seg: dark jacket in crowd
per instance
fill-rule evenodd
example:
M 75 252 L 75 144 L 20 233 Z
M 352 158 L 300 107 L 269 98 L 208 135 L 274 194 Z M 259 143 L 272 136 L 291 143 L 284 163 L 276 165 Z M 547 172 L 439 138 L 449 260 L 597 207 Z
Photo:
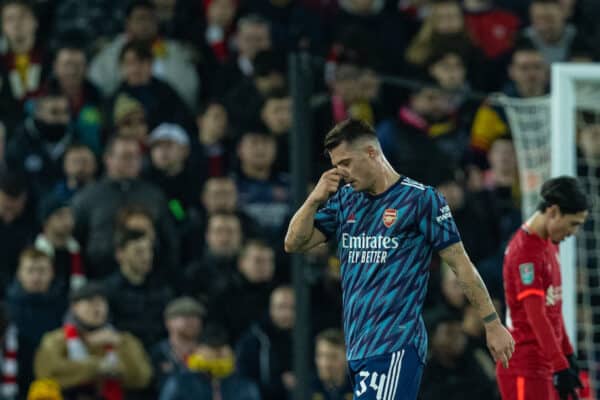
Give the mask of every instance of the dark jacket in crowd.
M 201 374 L 189 371 L 185 371 L 171 376 L 166 382 L 160 396 L 159 400 L 186 400 L 190 399 L 203 400 L 213 400 L 213 386 L 210 379 L 206 376 Z M 222 400 L 262 400 L 256 384 L 236 374 L 225 378 L 219 382 Z
M 31 210 L 26 209 L 20 216 L 10 223 L 6 223 L 0 218 L 0 259 L 3 266 L 0 270 L 0 294 L 3 295 L 7 287 L 11 282 L 16 270 L 18 263 L 19 254 L 27 245 L 32 244 L 38 229 L 38 225 Z
M 255 321 L 260 319 L 268 308 L 270 295 L 274 286 L 271 282 L 255 284 L 248 281 L 241 274 L 229 287 L 220 294 L 215 296 L 209 304 L 209 320 L 213 320 L 226 328 L 234 344 L 250 326 Z
M 270 318 L 265 318 L 260 322 L 253 324 L 247 332 L 242 336 L 237 345 L 236 352 L 238 370 L 240 374 L 258 383 L 264 400 L 278 400 L 287 398 L 289 394 L 282 381 L 282 374 L 293 371 L 292 344 L 292 330 L 283 330 L 274 325 Z
M 14 280 L 7 292 L 6 302 L 11 322 L 16 325 L 18 334 L 18 349 L 17 353 L 18 371 L 18 384 L 20 393 L 26 393 L 29 386 L 34 379 L 33 366 L 34 355 L 43 335 L 61 326 L 67 306 L 67 300 L 62 289 L 59 285 L 53 284 L 47 293 L 41 294 L 34 294 L 26 292 L 18 281 Z
M 174 296 L 173 290 L 158 279 L 147 280 L 143 285 L 135 286 L 126 279 L 121 272 L 117 271 L 103 282 L 109 303 L 113 323 L 117 329 L 131 333 L 140 340 L 146 349 L 148 349 L 166 336 L 163 320 L 163 311 L 167 304 Z
M 87 186 L 73 198 L 73 207 L 76 219 L 75 235 L 79 242 L 86 250 L 86 264 L 88 276 L 92 279 L 104 278 L 118 268 L 114 258 L 114 248 L 113 241 L 115 226 L 115 217 L 118 210 L 124 206 L 134 204 L 143 206 L 152 214 L 157 236 L 158 253 L 160 254 L 160 271 L 154 271 L 153 274 L 169 276 L 169 271 L 178 266 L 179 252 L 176 232 L 163 194 L 157 187 L 139 179 L 115 180 L 106 178 L 98 182 Z
M 310 392 L 309 392 L 312 399 L 327 400 L 349 400 L 353 398 L 353 388 L 351 384 L 347 378 L 344 385 L 340 387 L 335 387 L 326 385 L 317 377 L 319 376 L 314 376 L 311 381 Z

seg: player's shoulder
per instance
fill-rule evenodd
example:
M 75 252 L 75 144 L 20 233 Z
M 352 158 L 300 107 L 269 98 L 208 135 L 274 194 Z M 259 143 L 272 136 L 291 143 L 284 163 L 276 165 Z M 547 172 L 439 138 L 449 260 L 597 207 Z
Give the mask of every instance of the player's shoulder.
M 547 243 L 537 236 L 528 232 L 527 230 L 521 227 L 514 234 L 507 247 L 505 254 L 505 258 L 508 260 L 513 260 L 517 261 L 526 258 L 531 259 L 543 256 Z

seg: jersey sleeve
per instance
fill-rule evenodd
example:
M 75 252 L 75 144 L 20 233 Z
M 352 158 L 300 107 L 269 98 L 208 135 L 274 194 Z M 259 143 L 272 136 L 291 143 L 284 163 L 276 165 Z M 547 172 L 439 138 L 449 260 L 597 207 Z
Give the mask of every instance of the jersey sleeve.
M 460 242 L 461 239 L 450 209 L 443 196 L 432 188 L 427 188 L 420 197 L 418 211 L 418 220 L 419 230 L 433 247 L 437 251 L 441 250 L 455 243 Z
M 328 201 L 316 212 L 314 219 L 314 226 L 325 235 L 328 241 L 335 234 L 339 225 L 338 220 L 339 220 L 338 215 L 340 211 L 341 199 L 341 189 L 328 199 Z
M 523 253 L 515 255 L 514 261 L 511 267 L 514 268 L 512 275 L 517 300 L 521 301 L 529 296 L 534 296 L 545 297 L 545 290 L 543 280 L 544 269 L 545 267 L 541 253 L 542 249 L 532 248 L 521 250 Z

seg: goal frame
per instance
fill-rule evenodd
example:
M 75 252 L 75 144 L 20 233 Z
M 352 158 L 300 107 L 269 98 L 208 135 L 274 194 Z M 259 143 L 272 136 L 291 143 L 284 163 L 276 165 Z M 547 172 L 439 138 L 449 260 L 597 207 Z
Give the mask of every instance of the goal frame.
M 595 63 L 582 63 L 578 64 L 566 63 L 553 63 L 551 70 L 551 119 L 550 123 L 551 131 L 551 177 L 563 175 L 577 176 L 576 137 L 576 112 L 577 108 L 575 86 L 576 82 L 580 80 L 589 81 L 600 81 L 600 65 Z M 560 244 L 560 257 L 563 299 L 562 308 L 566 331 L 575 350 L 577 346 L 577 304 L 576 241 L 574 236 Z

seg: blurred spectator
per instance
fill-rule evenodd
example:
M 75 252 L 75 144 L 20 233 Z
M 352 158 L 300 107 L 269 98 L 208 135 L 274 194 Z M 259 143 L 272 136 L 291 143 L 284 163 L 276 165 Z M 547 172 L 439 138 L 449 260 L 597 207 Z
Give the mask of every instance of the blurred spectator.
M 147 137 L 149 133 L 149 129 L 145 110 L 141 102 L 125 93 L 120 93 L 115 99 L 112 111 L 112 117 L 116 135 L 132 138 L 138 141 L 141 147 L 145 150 L 147 145 Z
M 328 329 L 319 333 L 315 340 L 315 355 L 316 375 L 313 379 L 311 389 L 311 395 L 313 399 L 318 398 L 324 400 L 346 400 L 353 397 L 353 389 L 347 374 L 347 365 L 343 332 L 336 329 Z
M 38 26 L 38 21 L 33 8 L 29 2 L 22 0 L 9 0 L 3 2 L 0 9 L 1 15 L 2 34 L 6 39 L 7 47 L 4 51 L 0 51 L 0 66 L 6 71 L 7 79 L 11 94 L 14 99 L 20 102 L 36 94 L 41 88 L 45 73 L 45 63 L 43 46 L 36 39 L 36 33 Z
M 114 104 L 121 94 L 125 94 L 139 101 L 143 106 L 150 127 L 154 127 L 163 122 L 172 122 L 181 124 L 188 128 L 191 124 L 191 115 L 188 108 L 184 104 L 179 96 L 168 83 L 152 76 L 152 57 L 151 48 L 145 42 L 137 41 L 130 41 L 123 46 L 119 55 L 120 69 L 123 80 L 110 103 Z
M 392 165 L 403 174 L 426 184 L 432 184 L 438 181 L 442 172 L 450 164 L 456 164 L 460 159 L 463 140 L 461 131 L 457 128 L 457 121 L 454 115 L 450 113 L 450 100 L 448 95 L 434 86 L 427 84 L 412 91 L 407 103 L 401 106 L 395 119 L 385 120 L 377 126 L 377 134 L 380 141 L 382 150 Z
M 110 38 L 117 34 L 122 28 L 125 19 L 126 9 L 129 3 L 119 0 L 89 0 L 82 2 L 79 0 L 59 0 L 56 5 L 56 10 L 54 18 L 54 32 L 55 36 L 60 36 L 67 32 L 71 32 L 75 30 L 80 31 L 82 40 L 90 44 L 91 49 L 95 51 L 103 47 Z
M 246 2 L 245 7 L 248 12 L 257 14 L 269 19 L 273 42 L 273 47 L 287 52 L 301 50 L 309 51 L 320 54 L 324 49 L 323 33 L 321 31 L 322 23 L 318 15 L 313 13 L 309 10 L 296 2 L 287 0 L 255 0 L 257 1 Z
M 192 298 L 188 297 L 181 297 L 171 301 L 165 309 L 164 316 L 164 320 L 168 334 L 168 338 L 161 341 L 154 346 L 151 353 L 152 362 L 154 367 L 154 378 L 159 393 L 168 378 L 173 375 L 187 370 L 187 362 L 188 358 L 197 348 L 203 329 L 204 320 L 206 312 L 205 308 L 198 302 Z
M 421 389 L 421 399 L 425 400 L 452 399 L 497 399 L 497 392 L 494 387 L 493 376 L 486 376 L 478 357 L 467 345 L 467 339 L 462 330 L 461 321 L 461 316 L 447 311 L 440 311 L 432 317 L 429 323 L 431 339 L 431 355 L 424 373 Z
M 531 0 L 530 11 L 531 26 L 527 27 L 523 32 L 524 36 L 531 40 L 534 45 L 542 54 L 547 63 L 566 61 L 570 55 L 570 49 L 576 41 L 584 41 L 585 39 L 577 36 L 577 31 L 576 27 L 566 22 L 567 16 L 559 0 Z
M 236 49 L 237 51 L 235 57 L 230 58 L 228 62 L 222 66 L 211 81 L 211 93 L 212 97 L 221 97 L 242 81 L 244 77 L 249 78 L 253 76 L 254 71 L 254 67 L 253 63 L 256 56 L 260 51 L 269 50 L 272 48 L 272 41 L 269 21 L 261 16 L 254 14 L 250 14 L 243 17 L 238 20 L 235 38 Z
M 289 171 L 289 134 L 292 124 L 292 102 L 289 93 L 285 90 L 275 90 L 266 96 L 260 112 L 260 119 L 263 125 L 267 128 L 268 132 L 276 138 L 277 156 L 274 167 L 274 170 L 278 172 L 285 172 Z
M 154 6 L 159 28 L 159 35 L 166 38 L 180 41 L 184 44 L 196 45 L 199 41 L 201 37 L 201 29 L 198 25 L 197 20 L 200 6 L 194 2 L 183 0 L 151 0 Z
M 39 380 L 35 380 L 31 385 L 27 393 L 27 400 L 63 400 L 60 387 L 56 381 L 49 379 L 41 379 Z
M 107 144 L 104 157 L 106 176 L 100 181 L 87 186 L 73 198 L 72 204 L 75 215 L 75 236 L 86 250 L 85 259 L 88 275 L 92 278 L 101 278 L 113 271 L 114 257 L 113 237 L 117 210 L 128 204 L 140 204 L 149 210 L 155 225 L 161 251 L 165 258 L 165 271 L 170 271 L 178 266 L 179 254 L 176 232 L 172 222 L 165 198 L 158 188 L 138 178 L 141 166 L 141 153 L 138 143 L 135 139 L 116 136 Z
M 64 200 L 56 196 L 50 195 L 43 199 L 40 205 L 40 221 L 42 225 L 42 231 L 35 240 L 35 248 L 45 253 L 53 260 L 54 274 L 54 281 L 66 296 L 70 290 L 74 290 L 86 284 L 85 270 L 82 257 L 80 245 L 73 236 L 74 224 L 73 212 L 68 203 Z
M 238 147 L 238 155 L 240 162 L 240 167 L 235 177 L 239 195 L 239 203 L 240 209 L 258 224 L 265 238 L 275 244 L 282 242 L 283 230 L 290 213 L 289 183 L 286 175 L 275 173 L 274 168 L 274 163 L 276 159 L 276 141 L 274 137 L 267 133 L 260 131 L 246 131 L 241 137 Z
M 113 399 L 120 398 L 137 399 L 134 390 L 146 387 L 150 382 L 152 371 L 148 357 L 138 339 L 129 333 L 115 330 L 109 323 L 109 307 L 102 287 L 97 284 L 89 284 L 70 294 L 70 309 L 66 317 L 63 327 L 45 334 L 35 357 L 34 368 L 36 378 L 41 379 L 47 378 L 53 379 L 59 384 L 67 398 L 100 398 Z
M 260 392 L 255 383 L 240 376 L 235 369 L 234 354 L 231 343 L 224 329 L 214 325 L 210 325 L 205 330 L 201 338 L 200 343 L 193 354 L 188 359 L 188 370 L 176 373 L 166 381 L 160 396 L 160 400 L 186 400 L 190 398 L 201 400 L 219 399 L 226 400 L 261 400 Z
M 217 321 L 227 329 L 231 336 L 233 341 L 237 341 L 242 333 L 255 321 L 264 316 L 264 311 L 268 309 L 270 293 L 274 287 L 275 257 L 273 249 L 263 242 L 255 240 L 250 240 L 245 243 L 239 256 L 237 265 L 239 274 L 225 290 L 210 299 L 209 310 L 209 320 Z
M 295 322 L 295 297 L 293 289 L 287 286 L 280 286 L 271 292 L 268 315 L 252 325 L 249 329 L 240 339 L 236 348 L 237 364 L 239 373 L 244 376 L 258 383 L 261 391 L 263 400 L 276 400 L 289 398 L 296 384 L 295 376 L 293 372 L 292 341 L 292 332 Z
M 287 74 L 285 60 L 282 55 L 271 51 L 261 51 L 256 54 L 253 64 L 254 67 L 251 76 L 243 79 L 226 94 L 223 101 L 227 109 L 229 117 L 229 121 L 238 134 L 244 129 L 256 123 L 265 97 L 271 92 L 275 90 L 280 90 L 285 87 Z
M 225 175 L 230 171 L 231 157 L 231 145 L 228 138 L 229 130 L 229 125 L 228 114 L 224 106 L 220 103 L 215 101 L 211 101 L 204 108 L 200 109 L 196 115 L 196 134 L 192 139 L 191 156 L 193 165 L 200 170 L 205 170 L 206 177 L 216 177 Z
M 422 25 L 418 33 L 414 36 L 407 49 L 405 55 L 406 61 L 412 65 L 418 67 L 423 66 L 430 55 L 433 47 L 438 46 L 443 47 L 448 45 L 472 47 L 472 43 L 466 30 L 463 12 L 457 0 L 442 0 L 431 3 L 429 7 L 429 13 Z
M 206 301 L 221 293 L 231 285 L 236 273 L 237 257 L 240 251 L 243 235 L 240 220 L 235 214 L 224 211 L 216 211 L 207 215 L 205 238 L 206 244 L 201 257 L 193 261 L 186 269 L 182 279 L 181 286 L 185 292 Z
M 135 0 L 128 6 L 126 14 L 125 31 L 119 35 L 99 53 L 92 60 L 89 73 L 90 78 L 102 91 L 105 97 L 113 96 L 121 81 L 118 67 L 124 55 L 124 48 L 128 42 L 142 41 L 151 49 L 150 56 L 148 60 L 150 64 L 149 73 L 169 84 L 177 93 L 189 110 L 195 109 L 200 84 L 193 61 L 193 57 L 189 50 L 177 42 L 163 38 L 158 35 L 158 22 L 154 5 L 149 0 Z
M 63 317 L 67 307 L 67 299 L 64 291 L 53 279 L 55 275 L 53 269 L 52 260 L 47 254 L 29 246 L 21 254 L 17 271 L 16 277 L 7 292 L 6 300 L 11 322 L 17 329 L 17 348 L 13 350 L 16 354 L 15 360 L 17 364 L 17 380 L 20 394 L 25 394 L 34 377 L 33 370 L 34 354 L 44 334 L 61 326 Z
M 75 142 L 70 144 L 65 150 L 63 158 L 63 174 L 65 178 L 56 184 L 54 191 L 57 196 L 66 200 L 70 199 L 87 185 L 94 182 L 98 168 L 96 158 L 90 148 L 84 144 Z
M 119 264 L 119 270 L 108 277 L 103 283 L 111 310 L 112 320 L 117 328 L 130 332 L 140 339 L 147 350 L 165 336 L 165 330 L 162 324 L 157 324 L 163 315 L 163 311 L 173 296 L 171 288 L 163 283 L 156 280 L 149 279 L 153 261 L 153 243 L 144 231 L 126 229 L 117 231 L 115 235 L 116 258 Z
M 199 196 L 201 181 L 197 173 L 191 169 L 188 159 L 190 152 L 190 140 L 187 133 L 181 126 L 164 122 L 154 129 L 149 136 L 150 156 L 151 163 L 142 173 L 143 178 L 161 188 L 167 198 L 172 217 L 178 222 L 185 221 L 187 210 Z
M 463 0 L 462 4 L 465 11 L 465 24 L 475 45 L 480 49 L 487 58 L 497 60 L 511 50 L 521 22 L 518 16 L 512 12 L 498 7 L 494 0 Z
M 544 61 L 542 53 L 534 47 L 528 39 L 521 39 L 516 45 L 508 71 L 510 81 L 506 83 L 502 93 L 511 97 L 525 98 L 541 96 L 547 93 L 549 82 L 549 70 Z M 476 161 L 481 167 L 485 167 L 485 155 L 496 138 L 510 135 L 509 126 L 503 108 L 484 102 L 475 114 L 471 130 L 471 147 L 475 153 Z
M 598 115 L 593 112 L 579 112 L 577 116 L 577 134 L 578 132 L 577 142 L 578 152 L 581 154 L 583 170 L 587 167 L 591 170 L 587 173 L 580 174 L 580 176 L 599 176 L 592 171 L 600 167 L 600 120 L 598 119 Z
M 85 143 L 91 145 L 85 138 L 78 138 L 76 133 L 69 124 L 71 116 L 67 99 L 54 82 L 49 85 L 46 92 L 36 99 L 33 115 L 27 118 L 17 129 L 7 144 L 6 159 L 8 167 L 25 172 L 37 197 L 51 190 L 62 176 L 62 160 L 65 151 L 69 144 L 80 139 Z
M 235 19 L 238 7 L 238 0 L 208 0 L 202 2 L 204 13 L 205 22 L 204 39 L 210 50 L 212 57 L 220 64 L 224 64 L 230 59 L 231 53 L 231 43 L 233 39 L 235 28 Z
M 464 179 L 461 171 L 447 169 L 441 175 L 439 181 L 435 182 L 436 189 L 445 197 L 461 235 L 461 239 L 471 259 L 476 265 L 481 260 L 494 254 L 499 248 L 501 244 L 497 223 L 495 219 L 496 215 L 490 212 L 489 202 L 484 198 L 466 190 L 464 184 Z
M 89 144 L 96 155 L 101 154 L 101 132 L 103 123 L 100 111 L 102 101 L 98 89 L 86 79 L 87 59 L 84 47 L 79 38 L 64 37 L 55 50 L 53 64 L 53 74 L 61 91 L 68 98 L 72 122 L 77 133 L 81 140 Z
M 331 328 L 341 329 L 342 302 L 341 275 L 340 264 L 339 260 L 327 246 L 311 250 L 313 258 L 315 252 L 320 252 L 324 254 L 311 263 L 317 266 L 321 274 L 316 282 L 311 289 L 311 315 L 312 331 L 314 336 L 323 330 Z M 327 304 L 327 307 L 322 307 L 323 304 Z
M 365 57 L 369 58 L 366 62 L 373 66 L 373 63 L 379 64 L 388 71 L 397 71 L 403 69 L 403 55 L 410 38 L 407 29 L 407 21 L 394 9 L 385 7 L 385 1 L 379 0 L 358 1 L 354 0 L 340 0 L 339 5 L 339 10 L 332 22 L 334 49 L 340 42 L 348 44 L 360 52 L 366 52 Z M 353 34 L 357 40 L 349 39 Z
M 0 175 L 0 244 L 0 260 L 2 260 L 4 266 L 0 271 L 0 292 L 3 293 L 8 283 L 12 280 L 17 265 L 20 252 L 29 244 L 32 242 L 38 229 L 38 225 L 35 219 L 35 214 L 32 210 L 32 199 L 30 193 L 28 193 L 26 180 L 23 176 L 15 173 L 5 172 Z

